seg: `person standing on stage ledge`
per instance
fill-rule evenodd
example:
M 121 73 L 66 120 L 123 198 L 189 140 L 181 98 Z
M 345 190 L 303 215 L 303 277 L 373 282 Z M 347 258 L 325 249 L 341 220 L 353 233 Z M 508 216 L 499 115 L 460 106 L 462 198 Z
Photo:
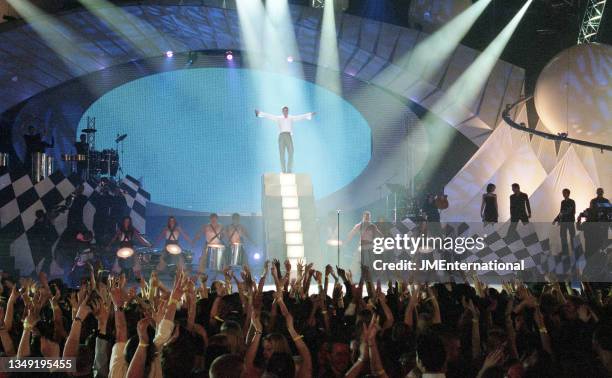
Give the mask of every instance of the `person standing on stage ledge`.
M 520 187 L 518 183 L 514 183 L 511 185 L 513 193 L 510 197 L 510 214 L 511 220 L 510 226 L 508 232 L 509 235 L 516 233 L 516 229 L 519 221 L 525 224 L 529 223 L 529 218 L 531 218 L 531 209 L 529 199 L 527 194 L 520 191 Z
M 224 244 L 222 240 L 224 228 L 218 221 L 218 216 L 215 212 L 210 215 L 210 223 L 202 226 L 201 230 L 196 234 L 193 240 L 193 245 L 204 235 L 206 242 L 201 255 L 199 263 L 199 273 L 203 273 L 205 268 L 215 272 L 221 272 L 224 266 L 223 256 Z
M 574 245 L 575 233 L 576 233 L 574 224 L 575 220 L 576 208 L 575 201 L 569 197 L 570 193 L 569 189 L 566 188 L 562 190 L 563 199 L 561 202 L 560 211 L 556 218 L 553 221 L 553 225 L 557 223 L 560 227 L 560 234 L 562 250 L 562 254 L 567 254 L 569 249 L 568 248 L 567 234 L 569 234 L 570 245 L 572 250 Z
M 270 114 L 255 110 L 256 117 L 269 119 L 276 122 L 279 129 L 279 134 L 278 139 L 281 168 L 283 173 L 292 173 L 293 167 L 293 156 L 294 150 L 292 137 L 293 121 L 310 120 L 317 113 L 311 112 L 300 115 L 289 115 L 289 108 L 286 106 L 282 108 L 282 115 L 279 116 Z M 288 157 L 287 163 L 285 161 L 285 150 L 287 151 Z

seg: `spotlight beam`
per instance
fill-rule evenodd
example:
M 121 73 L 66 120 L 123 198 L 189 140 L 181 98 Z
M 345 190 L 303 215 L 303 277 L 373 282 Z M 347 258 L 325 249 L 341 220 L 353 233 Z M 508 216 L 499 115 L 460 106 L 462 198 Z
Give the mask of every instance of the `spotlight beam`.
M 157 31 L 154 27 L 142 19 L 136 17 L 105 0 L 78 0 L 82 5 L 97 17 L 104 21 L 110 29 L 120 35 L 122 39 L 129 43 L 144 56 L 155 55 L 161 54 L 168 50 L 173 50 L 171 42 L 167 40 L 165 36 Z M 143 30 L 149 32 L 153 32 L 161 41 L 166 41 L 167 45 L 163 46 L 156 46 Z M 138 35 L 133 32 L 136 31 Z
M 461 75 L 431 108 L 429 113 L 423 119 L 424 125 L 433 124 L 440 121 L 437 117 L 451 120 L 464 115 L 466 110 L 472 106 L 485 86 L 494 67 L 532 1 L 528 0 L 512 19 L 491 43 Z M 427 179 L 437 170 L 452 140 L 453 134 L 449 132 L 438 136 L 440 141 L 436 149 L 440 152 L 436 155 L 432 155 L 430 168 L 429 172 L 424 172 L 423 176 Z
M 478 18 L 484 11 L 492 0 L 479 0 L 455 17 L 441 28 L 418 43 L 415 48 L 408 52 L 397 62 L 397 66 L 405 67 L 405 70 L 414 74 L 414 81 L 419 80 L 430 83 L 437 73 L 447 61 Z M 390 75 L 389 70 L 385 70 L 377 75 L 380 78 Z
M 498 35 L 476 59 L 447 90 L 441 99 L 434 104 L 433 109 L 434 113 L 439 113 L 458 103 L 470 107 L 476 99 L 486 84 L 490 74 L 494 68 L 502 53 L 527 10 L 531 4 L 533 0 L 528 0 L 511 20 Z
M 334 91 L 341 92 L 339 55 L 338 50 L 334 6 L 334 0 L 325 0 L 325 4 L 323 10 L 322 26 L 320 38 L 318 60 L 317 67 L 322 67 L 328 70 L 321 70 L 317 69 L 316 79 L 316 83 L 320 85 L 324 83 L 331 86 Z
M 86 56 L 90 59 L 92 64 L 97 67 L 102 68 L 102 64 L 86 52 L 76 47 L 78 38 L 72 30 L 59 21 L 58 21 L 27 1 L 19 0 L 8 0 L 8 2 L 28 23 L 36 33 L 45 43 L 50 48 L 57 53 L 59 57 L 67 67 L 70 72 L 79 75 L 90 70 L 82 65 L 77 61 L 69 58 L 73 56 Z

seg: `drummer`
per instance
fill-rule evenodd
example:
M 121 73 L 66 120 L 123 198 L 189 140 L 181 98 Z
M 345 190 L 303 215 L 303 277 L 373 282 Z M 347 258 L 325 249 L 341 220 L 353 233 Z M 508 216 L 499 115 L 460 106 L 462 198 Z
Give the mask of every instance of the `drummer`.
M 224 263 L 223 258 L 223 251 L 225 247 L 222 239 L 224 235 L 223 232 L 224 231 L 223 226 L 218 221 L 218 216 L 215 212 L 210 215 L 210 223 L 202 226 L 201 230 L 195 236 L 192 244 L 194 244 L 204 235 L 206 239 L 206 243 L 199 261 L 199 273 L 203 273 L 206 268 L 211 271 L 216 271 L 220 272 L 223 268 Z M 210 256 L 211 262 L 206 261 Z
M 232 224 L 228 226 L 224 229 L 225 237 L 229 244 L 231 251 L 230 265 L 241 266 L 248 263 L 243 245 L 244 245 L 243 237 L 252 243 L 254 243 L 245 227 L 240 222 L 240 216 L 237 212 L 232 215 Z
M 127 243 L 133 247 L 136 242 L 147 247 L 153 247 L 133 225 L 131 217 L 127 216 L 122 219 L 120 226 L 115 235 L 108 245 L 106 249 L 110 250 L 112 244 L 116 242 L 121 243 Z M 125 258 L 117 257 L 113 269 L 115 271 L 119 271 L 126 274 L 127 277 L 131 277 L 131 270 L 137 278 L 140 276 L 141 268 L 139 261 L 133 254 L 131 257 Z
M 54 140 L 53 137 L 51 143 L 45 142 L 42 134 L 36 131 L 35 127 L 30 125 L 28 128 L 28 133 L 23 136 L 25 142 L 26 148 L 26 153 L 24 161 L 24 166 L 25 164 L 27 170 L 30 171 L 32 166 L 32 160 L 35 153 L 45 153 L 47 148 L 53 148 L 54 144 Z M 45 131 L 45 137 L 48 132 Z
M 170 216 L 167 221 L 167 225 L 163 229 L 155 242 L 155 244 L 159 243 L 162 239 L 165 239 L 165 245 L 161 255 L 159 264 L 157 265 L 156 270 L 160 272 L 165 270 L 168 264 L 168 263 L 175 264 L 181 269 L 184 267 L 184 261 L 183 254 L 179 253 L 178 255 L 170 253 L 168 250 L 168 246 L 174 244 L 179 246 L 179 240 L 181 236 L 188 242 L 191 243 L 191 239 L 189 237 L 178 224 L 174 216 Z
M 77 161 L 77 173 L 82 179 L 86 179 L 87 167 L 87 161 L 86 159 L 88 155 L 89 149 L 89 145 L 87 142 L 87 135 L 83 132 L 80 136 L 80 141 L 74 143 L 76 151 L 76 155 L 80 157 Z

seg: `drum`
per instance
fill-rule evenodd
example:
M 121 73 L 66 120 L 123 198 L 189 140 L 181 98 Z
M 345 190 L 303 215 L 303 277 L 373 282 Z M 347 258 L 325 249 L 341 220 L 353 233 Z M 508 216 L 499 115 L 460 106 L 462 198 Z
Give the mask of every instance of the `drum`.
M 235 266 L 241 266 L 245 264 L 246 262 L 243 245 L 240 243 L 232 243 L 231 248 L 230 265 Z
M 115 176 L 118 170 L 119 164 L 119 159 L 118 154 L 116 150 L 108 149 L 102 150 L 101 157 L 99 167 L 101 174 L 110 174 L 111 176 Z
M 193 258 L 193 254 L 191 250 L 187 250 L 183 249 L 182 256 L 183 254 L 184 261 L 186 266 L 191 266 Z
M 207 269 L 215 271 L 222 271 L 224 267 L 224 256 L 223 252 L 225 247 L 221 245 L 209 245 L 207 249 L 208 256 L 207 257 Z
M 74 160 L 78 162 L 82 162 L 87 160 L 87 155 L 83 154 L 75 154 L 77 155 L 72 155 L 74 156 Z
M 7 168 L 9 163 L 9 155 L 8 153 L 0 152 L 0 168 Z
M 34 182 L 38 182 L 43 180 L 47 177 L 51 175 L 53 171 L 53 157 L 44 153 L 38 152 L 32 153 L 32 166 L 31 177 Z

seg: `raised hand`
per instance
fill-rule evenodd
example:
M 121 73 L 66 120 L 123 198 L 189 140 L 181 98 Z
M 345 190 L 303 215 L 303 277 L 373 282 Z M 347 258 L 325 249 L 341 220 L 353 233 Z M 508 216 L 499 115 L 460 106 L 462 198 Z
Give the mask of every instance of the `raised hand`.
M 141 319 L 140 319 L 137 324 L 137 332 L 139 339 L 140 343 L 147 344 L 150 342 L 149 337 L 147 330 L 150 325 L 152 325 L 153 320 L 149 317 L 145 317 Z
M 380 328 L 378 324 L 378 315 L 373 315 L 371 320 L 369 324 L 366 326 L 365 322 L 363 325 L 363 332 L 365 339 L 366 340 L 368 344 L 372 344 L 376 342 L 376 336 Z
M 488 354 L 483 364 L 481 371 L 484 371 L 492 367 L 499 365 L 503 360 L 505 356 L 503 348 L 499 348 L 494 351 Z
M 323 278 L 322 272 L 318 271 L 315 271 L 314 274 L 315 279 L 318 284 L 318 285 L 322 285 L 322 276 Z
M 292 267 L 290 262 L 287 258 L 284 262 L 285 271 L 288 272 L 290 272 Z

